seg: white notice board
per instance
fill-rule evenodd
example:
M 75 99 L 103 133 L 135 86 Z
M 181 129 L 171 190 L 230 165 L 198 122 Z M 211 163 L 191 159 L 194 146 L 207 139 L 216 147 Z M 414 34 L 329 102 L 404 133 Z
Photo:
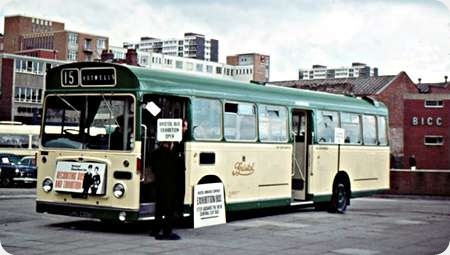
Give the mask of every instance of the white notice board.
M 335 144 L 344 144 L 345 142 L 345 129 L 341 128 L 335 128 Z
M 194 186 L 194 228 L 196 228 L 226 223 L 225 209 L 224 198 L 224 191 L 222 183 L 213 183 L 209 184 L 202 184 Z
M 160 142 L 180 142 L 182 139 L 182 119 L 158 119 L 157 122 L 157 140 Z

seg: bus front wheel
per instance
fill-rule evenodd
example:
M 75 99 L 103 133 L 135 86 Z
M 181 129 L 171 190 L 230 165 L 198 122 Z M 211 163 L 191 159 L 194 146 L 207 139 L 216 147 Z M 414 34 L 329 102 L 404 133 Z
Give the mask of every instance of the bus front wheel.
M 330 208 L 332 212 L 341 213 L 345 213 L 348 204 L 349 196 L 347 189 L 347 188 L 343 182 L 338 182 L 333 190 L 333 192 L 331 202 L 331 208 Z

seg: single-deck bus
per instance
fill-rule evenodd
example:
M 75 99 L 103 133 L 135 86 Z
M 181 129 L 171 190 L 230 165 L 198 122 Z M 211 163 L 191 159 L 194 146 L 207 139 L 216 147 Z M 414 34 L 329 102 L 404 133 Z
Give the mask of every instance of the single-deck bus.
M 151 153 L 157 145 L 157 119 L 187 119 L 189 126 L 185 147 L 186 180 L 184 205 L 186 213 L 192 213 L 194 187 L 200 184 L 223 183 L 225 206 L 228 211 L 278 206 L 325 204 L 335 211 L 341 212 L 345 210 L 351 198 L 389 189 L 389 147 L 387 133 L 388 110 L 381 102 L 368 98 L 357 98 L 341 95 L 218 79 L 124 65 L 85 62 L 62 65 L 47 71 L 41 140 L 37 157 L 38 165 L 38 182 L 36 208 L 37 212 L 126 221 L 152 219 L 154 211 L 154 178 L 150 167 Z M 100 185 L 94 189 L 83 183 L 84 172 L 95 170 L 100 176 Z
M 0 121 L 0 153 L 10 153 L 14 154 L 18 156 L 28 156 L 33 155 L 37 152 L 40 127 L 39 125 L 27 125 L 20 122 L 12 121 Z

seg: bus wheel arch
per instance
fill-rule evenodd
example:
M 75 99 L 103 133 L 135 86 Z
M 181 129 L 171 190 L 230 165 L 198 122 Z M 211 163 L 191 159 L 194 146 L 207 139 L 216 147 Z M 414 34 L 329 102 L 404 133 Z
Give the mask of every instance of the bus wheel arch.
M 223 182 L 218 176 L 214 175 L 208 175 L 204 176 L 199 180 L 197 184 L 204 184 L 219 183 L 223 184 Z M 226 203 L 227 197 L 226 199 L 225 184 L 223 188 L 224 195 L 224 199 L 225 205 Z
M 223 183 L 221 179 L 218 176 L 214 175 L 208 175 L 204 176 L 199 180 L 197 184 L 201 184 L 218 183 Z
M 331 212 L 344 213 L 348 205 L 350 205 L 351 189 L 350 179 L 348 175 L 345 171 L 339 171 L 336 175 L 333 182 L 332 192 L 332 196 L 331 200 L 330 207 Z

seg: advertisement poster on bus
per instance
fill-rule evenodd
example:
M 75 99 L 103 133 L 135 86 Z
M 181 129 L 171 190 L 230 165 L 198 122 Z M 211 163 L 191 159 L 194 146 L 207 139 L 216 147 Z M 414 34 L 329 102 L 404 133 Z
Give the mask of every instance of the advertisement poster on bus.
M 194 228 L 198 228 L 208 226 L 226 223 L 225 209 L 224 198 L 224 191 L 222 183 L 212 183 L 210 184 L 202 184 L 194 186 Z
M 105 195 L 105 182 L 106 165 L 102 163 L 82 162 L 63 161 L 59 161 L 56 166 L 55 191 L 69 192 L 96 195 Z

